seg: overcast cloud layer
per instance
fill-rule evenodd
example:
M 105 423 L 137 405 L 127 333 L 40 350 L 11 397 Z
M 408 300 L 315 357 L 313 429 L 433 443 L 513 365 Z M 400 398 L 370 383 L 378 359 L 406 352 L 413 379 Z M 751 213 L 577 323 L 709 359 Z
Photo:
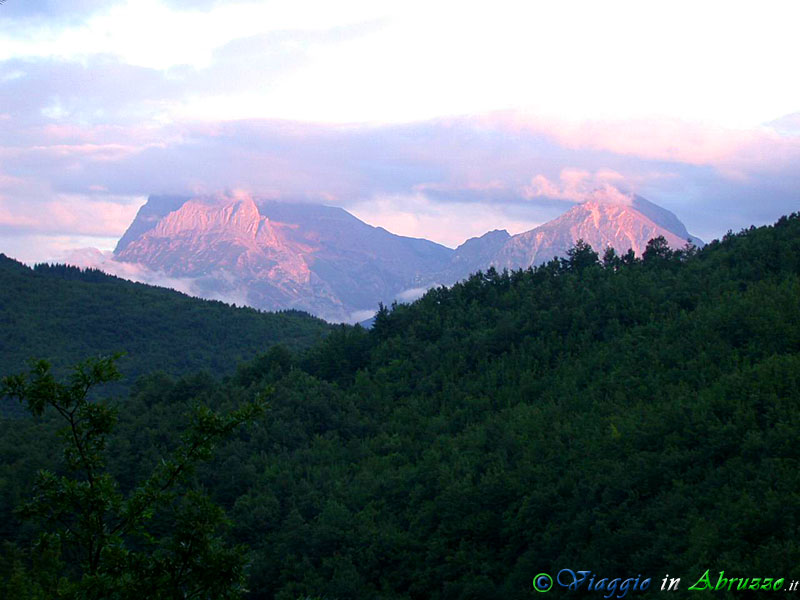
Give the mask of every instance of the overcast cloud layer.
M 635 192 L 677 213 L 692 233 L 708 240 L 732 229 L 771 222 L 800 205 L 800 82 L 794 74 L 800 43 L 793 29 L 799 15 L 794 3 L 775 2 L 743 7 L 729 3 L 588 2 L 548 8 L 444 2 L 431 5 L 370 2 L 319 3 L 159 2 L 42 2 L 9 0 L 0 6 L 0 251 L 30 261 L 55 258 L 71 248 L 89 246 L 110 250 L 150 193 L 206 193 L 241 188 L 263 196 L 340 205 L 370 223 L 451 246 L 495 228 L 521 232 L 555 216 L 597 189 Z

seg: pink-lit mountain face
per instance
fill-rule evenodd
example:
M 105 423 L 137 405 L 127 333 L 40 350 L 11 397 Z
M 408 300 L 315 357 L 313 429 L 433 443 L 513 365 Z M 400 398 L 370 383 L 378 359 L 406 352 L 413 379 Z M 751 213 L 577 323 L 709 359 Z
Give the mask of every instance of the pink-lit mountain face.
M 375 310 L 380 301 L 387 302 L 409 290 L 440 284 L 448 285 L 488 267 L 515 269 L 528 267 L 565 254 L 577 239 L 583 239 L 599 252 L 611 245 L 621 254 L 632 248 L 640 255 L 650 239 L 662 235 L 676 249 L 693 239 L 675 215 L 637 196 L 625 202 L 590 201 L 572 207 L 567 213 L 530 231 L 513 236 L 504 231 L 494 231 L 468 241 L 453 250 L 426 240 L 397 236 L 385 230 L 367 225 L 342 209 L 317 205 L 262 201 L 245 196 L 191 198 L 154 196 L 143 206 L 115 250 L 115 260 L 139 264 L 175 279 L 191 279 L 195 292 L 204 297 L 230 299 L 266 310 L 301 309 L 334 321 L 352 320 L 362 311 Z
M 600 200 L 591 200 L 575 206 L 561 216 L 529 231 L 514 236 L 507 240 L 492 258 L 491 264 L 498 269 L 515 269 L 542 264 L 557 256 L 565 256 L 568 249 L 580 238 L 600 254 L 609 246 L 621 254 L 631 249 L 640 257 L 650 240 L 662 235 L 673 249 L 679 249 L 690 243 L 702 246 L 702 241 L 690 235 L 674 214 L 640 197 L 631 197 L 628 202 L 612 202 Z
M 404 290 L 420 286 L 423 277 L 448 261 L 452 250 L 429 241 L 394 235 L 383 229 L 367 225 L 342 209 L 317 205 L 260 201 L 248 197 L 226 198 L 199 198 L 151 197 L 143 207 L 115 250 L 115 260 L 138 263 L 174 278 L 192 278 L 200 295 L 213 298 L 236 298 L 252 306 L 269 310 L 294 308 L 307 311 L 331 320 L 350 320 L 355 312 L 375 309 L 379 301 L 389 301 Z

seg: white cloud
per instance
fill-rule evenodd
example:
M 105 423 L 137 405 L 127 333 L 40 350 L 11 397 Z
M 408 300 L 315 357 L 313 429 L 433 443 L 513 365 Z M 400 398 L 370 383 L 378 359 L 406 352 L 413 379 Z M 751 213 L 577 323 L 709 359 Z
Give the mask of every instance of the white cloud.
M 212 67 L 218 51 L 234 41 L 276 32 L 290 32 L 297 37 L 274 42 L 284 45 L 300 44 L 307 59 L 282 76 L 280 86 L 240 84 L 227 103 L 197 88 L 185 90 L 194 101 L 174 106 L 173 119 L 188 108 L 202 118 L 240 117 L 283 118 L 322 121 L 396 122 L 525 106 L 538 113 L 572 118 L 623 119 L 665 116 L 747 128 L 798 110 L 800 79 L 793 76 L 800 40 L 795 31 L 800 15 L 800 5 L 793 1 L 766 1 L 758 4 L 709 1 L 642 2 L 631 0 L 522 3 L 510 0 L 486 3 L 456 1 L 386 3 L 363 0 L 274 2 L 221 2 L 201 10 L 180 10 L 156 0 L 130 0 L 79 20 L 43 25 L 41 21 L 0 29 L 0 59 L 35 57 L 87 60 L 91 56 L 112 55 L 131 65 L 166 70 L 182 65 L 198 71 Z M 303 32 L 332 31 L 371 22 L 382 24 L 374 30 L 319 42 L 305 40 Z
M 208 292 L 198 278 L 179 278 L 170 276 L 161 271 L 156 271 L 138 263 L 122 262 L 114 260 L 112 251 L 104 251 L 91 247 L 63 251 L 57 256 L 47 261 L 69 264 L 83 268 L 93 268 L 124 279 L 175 290 L 191 296 L 220 301 L 241 306 L 247 305 L 247 290 L 242 288 L 235 288 L 225 292 L 218 291 Z
M 523 190 L 523 195 L 528 199 L 545 198 L 559 199 L 577 203 L 592 200 L 597 200 L 622 204 L 630 204 L 632 197 L 631 193 L 622 191 L 616 186 L 625 184 L 625 177 L 619 173 L 611 170 L 602 170 L 592 173 L 588 171 L 574 168 L 566 168 L 561 171 L 558 181 L 553 181 L 541 174 L 535 175 Z
M 362 310 L 356 311 L 350 314 L 348 320 L 349 323 L 359 323 L 367 320 L 371 318 L 375 315 L 376 311 L 374 310 Z
M 396 298 L 399 302 L 408 303 L 412 302 L 423 296 L 429 288 L 421 287 L 415 288 L 410 288 L 403 291 L 397 294 Z
M 27 32 L 11 31 L 0 32 L 0 59 L 35 57 L 44 58 L 80 59 L 95 55 L 110 55 L 118 57 L 128 64 L 157 69 L 165 69 L 181 65 L 203 68 L 210 66 L 215 51 L 232 41 L 265 33 L 290 30 L 317 31 L 350 25 L 381 17 L 385 14 L 376 3 L 352 0 L 334 3 L 299 0 L 291 3 L 279 2 L 231 2 L 218 4 L 204 11 L 174 9 L 157 0 L 130 0 L 110 6 L 106 11 L 88 15 L 84 22 L 42 27 L 40 22 L 31 23 Z
M 528 230 L 540 224 L 532 210 L 528 220 L 514 216 L 501 204 L 469 202 L 434 202 L 421 192 L 409 194 L 377 194 L 370 199 L 347 205 L 346 208 L 357 217 L 370 224 L 383 227 L 393 233 L 404 236 L 428 239 L 449 247 L 454 248 L 469 238 L 482 235 L 488 231 L 495 229 L 506 229 L 512 234 Z
M 66 234 L 99 237 L 109 237 L 120 236 L 131 223 L 138 209 L 146 199 L 141 197 L 126 197 L 102 195 L 100 199 L 78 194 L 53 194 L 45 199 L 10 199 L 0 196 L 0 227 L 21 232 Z
M 0 252 L 29 265 L 45 262 L 64 262 L 63 258 L 76 249 L 94 245 L 101 245 L 108 248 L 113 248 L 117 241 L 116 237 L 107 238 L 91 236 L 27 233 L 22 233 L 2 231 L 0 235 Z

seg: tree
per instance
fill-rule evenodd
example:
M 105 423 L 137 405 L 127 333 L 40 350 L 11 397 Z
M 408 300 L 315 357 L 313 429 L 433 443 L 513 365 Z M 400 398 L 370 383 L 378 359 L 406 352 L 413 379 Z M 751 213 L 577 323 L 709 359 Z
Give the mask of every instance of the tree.
M 622 265 L 626 266 L 630 266 L 637 263 L 638 259 L 636 257 L 635 252 L 633 248 L 629 248 L 626 253 L 623 254 L 620 258 Z
M 391 325 L 390 310 L 381 302 L 379 302 L 379 308 L 374 317 L 372 329 L 380 340 L 388 339 L 391 333 Z
M 647 245 L 642 255 L 643 262 L 647 264 L 654 264 L 663 262 L 668 260 L 673 257 L 673 252 L 670 247 L 668 241 L 661 235 L 650 240 Z
M 682 249 L 675 251 L 674 256 L 680 260 L 684 262 L 697 254 L 698 249 L 694 242 L 689 238 Z
M 579 238 L 574 246 L 567 250 L 567 259 L 563 259 L 564 269 L 579 272 L 583 271 L 587 267 L 595 266 L 599 264 L 599 256 L 592 248 L 590 244 Z
M 15 553 L 12 581 L 2 590 L 7 598 L 70 598 L 93 599 L 163 598 L 235 598 L 240 596 L 244 576 L 245 548 L 226 546 L 221 535 L 227 523 L 224 512 L 202 493 L 184 488 L 185 478 L 199 462 L 209 459 L 217 443 L 264 410 L 262 396 L 225 416 L 199 405 L 195 410 L 191 424 L 182 437 L 181 443 L 169 459 L 162 459 L 149 477 L 127 495 L 121 492 L 119 484 L 105 469 L 106 441 L 116 422 L 116 411 L 105 403 L 93 401 L 89 396 L 94 387 L 120 378 L 114 357 L 91 359 L 77 365 L 67 383 L 57 382 L 46 361 L 36 362 L 29 373 L 3 378 L 0 395 L 19 399 L 36 418 L 54 409 L 66 425 L 59 432 L 64 448 L 65 475 L 40 470 L 33 499 L 21 508 L 20 516 L 40 523 L 42 530 L 29 550 Z
M 602 263 L 604 268 L 613 271 L 617 271 L 621 267 L 622 261 L 615 249 L 611 246 L 607 246 L 604 252 L 602 259 Z

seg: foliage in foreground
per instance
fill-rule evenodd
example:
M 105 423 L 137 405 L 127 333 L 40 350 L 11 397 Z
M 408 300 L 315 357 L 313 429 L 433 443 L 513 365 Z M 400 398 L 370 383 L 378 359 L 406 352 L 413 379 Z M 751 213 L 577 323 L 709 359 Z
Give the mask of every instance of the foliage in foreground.
M 0 394 L 23 402 L 34 417 L 40 417 L 48 410 L 57 413 L 63 426 L 58 433 L 63 446 L 64 469 L 61 475 L 41 469 L 36 478 L 33 498 L 23 505 L 18 515 L 41 526 L 31 546 L 23 550 L 9 545 L 5 565 L 7 580 L 0 588 L 8 600 L 69 598 L 94 599 L 190 598 L 224 599 L 240 597 L 244 575 L 245 553 L 243 546 L 227 546 L 220 534 L 229 524 L 223 511 L 202 492 L 181 485 L 200 462 L 210 459 L 216 445 L 258 414 L 263 408 L 259 402 L 250 403 L 222 417 L 204 406 L 196 406 L 192 422 L 169 459 L 162 459 L 149 476 L 126 494 L 106 467 L 108 438 L 117 422 L 116 411 L 105 403 L 89 401 L 93 387 L 120 378 L 113 358 L 91 359 L 78 365 L 67 383 L 57 382 L 46 361 L 37 362 L 29 373 L 4 378 Z

